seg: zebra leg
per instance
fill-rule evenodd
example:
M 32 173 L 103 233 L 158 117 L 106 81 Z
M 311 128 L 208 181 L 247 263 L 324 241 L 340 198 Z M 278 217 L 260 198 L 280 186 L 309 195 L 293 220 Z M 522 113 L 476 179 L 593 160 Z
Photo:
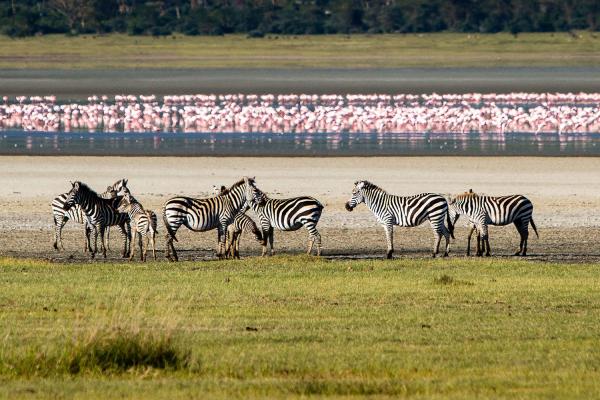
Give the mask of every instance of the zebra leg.
M 148 231 L 144 236 L 143 234 L 143 238 L 140 235 L 140 241 L 143 239 L 143 245 L 144 243 L 142 255 L 142 261 L 144 261 L 145 262 L 147 258 L 147 253 L 149 242 Z
M 469 233 L 467 239 L 467 250 L 466 255 L 469 256 L 470 256 L 471 244 L 472 235 L 475 229 L 475 225 L 471 225 Z M 479 238 L 478 241 L 478 248 L 477 252 L 479 252 Z
M 514 223 L 520 235 L 520 244 L 519 251 L 518 251 L 513 255 L 520 256 L 526 256 L 527 252 L 528 232 L 528 228 L 529 222 L 526 223 L 528 224 L 524 224 L 523 221 L 519 220 L 520 221 L 515 221 Z
M 222 223 L 218 228 L 218 248 L 217 257 L 220 259 L 226 258 L 225 250 L 226 244 L 226 238 L 228 225 Z
M 90 252 L 92 251 L 91 244 L 91 239 L 92 227 L 86 222 L 84 225 L 85 236 L 86 242 L 86 247 L 84 251 L 85 252 Z
M 267 253 L 267 246 L 269 238 L 269 229 L 263 229 L 262 232 L 263 241 L 262 248 L 262 257 L 265 257 Z
M 123 243 L 122 258 L 127 258 L 129 255 L 130 250 L 131 234 L 131 228 L 129 224 L 125 223 L 118 226 L 121 234 L 123 238 Z
M 106 238 L 106 246 L 107 250 L 110 250 L 110 227 L 109 225 L 106 229 L 106 234 L 105 232 Z
M 448 257 L 450 248 L 450 231 L 446 228 L 444 227 L 442 231 L 442 234 L 445 239 L 445 250 L 443 256 L 444 257 Z
M 316 228 L 316 222 L 311 220 L 305 222 L 305 227 L 307 228 L 309 235 L 309 241 L 307 255 L 311 255 L 314 244 L 318 241 L 319 243 L 317 246 L 317 255 L 320 255 L 320 248 L 319 250 L 320 242 L 320 235 Z
M 387 249 L 386 258 L 388 259 L 392 259 L 393 251 L 394 251 L 393 246 L 393 226 L 394 225 L 388 224 L 384 226 L 387 242 Z
M 105 239 L 105 227 L 101 227 L 100 230 L 101 245 L 101 249 L 103 254 L 103 258 L 107 258 L 107 253 Z
M 62 243 L 61 238 L 62 228 L 66 222 L 64 216 L 60 222 L 54 217 L 55 231 L 55 236 L 53 246 L 55 250 L 60 251 L 61 246 L 62 248 Z M 64 246 L 63 249 L 64 251 Z
M 97 247 L 98 233 L 99 229 L 98 225 L 92 225 L 93 232 L 94 236 L 94 247 L 92 251 L 91 252 L 91 257 L 92 259 L 95 258 L 95 254 L 96 254 L 98 250 Z
M 269 237 L 270 251 L 270 255 L 273 256 L 274 254 L 274 248 L 273 244 L 274 240 L 274 229 L 275 228 L 271 227 L 269 229 Z
M 153 257 L 156 262 L 157 259 L 156 255 L 155 242 L 156 234 L 154 230 L 151 232 L 150 239 L 151 245 L 152 247 Z
M 442 235 L 438 232 L 435 232 L 435 239 L 433 251 L 432 256 L 434 259 L 439 252 L 439 248 L 441 240 Z
M 488 229 L 487 225 L 483 225 L 480 230 L 481 230 L 481 239 L 483 248 L 481 252 L 485 251 L 485 256 L 488 257 L 491 255 L 491 251 L 489 242 L 489 238 Z
M 131 228 L 131 239 L 134 244 L 137 238 L 137 230 L 135 226 Z M 132 261 L 134 257 L 135 253 L 135 244 L 130 247 L 129 261 Z
M 236 232 L 235 234 L 234 232 L 233 249 L 233 258 L 240 259 L 239 246 L 240 241 L 242 232 Z

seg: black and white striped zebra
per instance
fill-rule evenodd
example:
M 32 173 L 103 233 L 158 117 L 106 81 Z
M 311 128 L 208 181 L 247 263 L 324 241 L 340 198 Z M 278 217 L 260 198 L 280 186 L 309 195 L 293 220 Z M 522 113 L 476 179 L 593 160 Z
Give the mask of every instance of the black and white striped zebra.
M 140 257 L 142 261 L 146 261 L 146 256 L 148 248 L 148 242 L 151 243 L 154 260 L 156 260 L 156 252 L 155 239 L 157 231 L 157 221 L 156 214 L 149 210 L 145 210 L 141 204 L 127 191 L 121 199 L 117 207 L 117 211 L 128 214 L 131 227 L 131 237 L 132 242 L 129 260 L 133 260 L 135 253 L 135 245 L 136 239 L 139 233 Z
M 242 209 L 235 217 L 233 222 L 228 227 L 226 234 L 226 248 L 225 253 L 227 257 L 240 258 L 239 251 L 239 246 L 242 233 L 252 234 L 257 242 L 262 245 L 265 245 L 263 237 L 261 232 L 254 221 L 249 216 L 245 214 L 246 209 Z M 226 194 L 228 189 L 224 186 L 218 187 L 213 185 L 213 192 L 218 195 L 222 195 Z
M 262 255 L 265 256 L 267 252 L 267 240 L 269 243 L 272 256 L 273 252 L 274 229 L 278 229 L 284 231 L 294 231 L 299 229 L 304 225 L 308 231 L 309 237 L 307 254 L 311 254 L 315 244 L 317 257 L 321 255 L 322 249 L 321 236 L 317 229 L 317 225 L 321 216 L 324 207 L 319 201 L 312 197 L 307 196 L 303 196 L 285 199 L 274 199 L 270 198 L 253 184 L 249 186 L 249 191 L 250 205 L 253 211 L 257 214 L 262 232 L 264 242 Z
M 53 247 L 59 251 L 64 250 L 64 246 L 62 242 L 62 230 L 66 223 L 70 220 L 84 225 L 85 239 L 84 252 L 91 251 L 90 236 L 91 228 L 87 223 L 85 215 L 77 204 L 65 211 L 65 204 L 68 194 L 68 192 L 54 198 L 51 204 L 55 231 Z M 108 186 L 107 190 L 100 196 L 106 199 L 114 198 L 119 191 L 126 187 L 128 179 L 124 178 L 117 181 L 112 185 Z M 108 245 L 110 227 L 107 227 L 106 235 Z
M 477 230 L 477 256 L 482 256 L 484 251 L 486 256 L 490 256 L 488 225 L 501 226 L 513 223 L 520 234 L 520 241 L 519 250 L 514 254 L 526 257 L 530 223 L 538 238 L 538 232 L 532 217 L 533 205 L 529 199 L 522 195 L 494 196 L 479 196 L 471 190 L 456 196 L 450 199 L 449 206 L 451 218 L 455 224 L 461 214 L 468 216 L 471 228 L 468 235 L 467 255 L 470 255 L 471 239 L 473 231 Z
M 94 246 L 91 252 L 91 257 L 94 258 L 97 251 L 97 239 L 99 233 L 101 238 L 101 249 L 104 257 L 106 257 L 105 228 L 114 225 L 118 225 L 123 238 L 123 257 L 129 256 L 130 234 L 129 218 L 127 214 L 120 213 L 116 210 L 120 197 L 112 199 L 104 199 L 84 183 L 78 181 L 71 184 L 72 188 L 66 198 L 64 207 L 67 211 L 72 207 L 79 205 L 86 217 L 88 223 L 94 235 Z
M 392 258 L 393 250 L 393 229 L 394 225 L 405 227 L 414 227 L 419 225 L 429 220 L 435 236 L 433 251 L 433 258 L 438 254 L 441 238 L 444 237 L 446 241 L 444 256 L 448 256 L 451 236 L 453 237 L 453 226 L 449 218 L 447 201 L 442 195 L 430 193 L 424 193 L 411 196 L 399 196 L 387 193 L 385 190 L 366 180 L 356 181 L 350 200 L 344 205 L 348 211 L 352 211 L 358 204 L 363 203 L 371 210 L 385 230 L 387 241 L 387 259 Z M 448 227 L 444 224 L 444 220 L 448 222 Z
M 232 223 L 235 217 L 247 204 L 247 187 L 254 182 L 254 178 L 244 178 L 231 186 L 226 194 L 205 198 L 196 198 L 179 196 L 169 199 L 163 207 L 163 220 L 167 231 L 166 236 L 166 257 L 172 261 L 178 261 L 178 256 L 173 244 L 177 230 L 183 225 L 192 231 L 201 232 L 217 229 L 218 233 L 218 248 L 217 255 L 221 259 L 224 255 L 227 227 Z

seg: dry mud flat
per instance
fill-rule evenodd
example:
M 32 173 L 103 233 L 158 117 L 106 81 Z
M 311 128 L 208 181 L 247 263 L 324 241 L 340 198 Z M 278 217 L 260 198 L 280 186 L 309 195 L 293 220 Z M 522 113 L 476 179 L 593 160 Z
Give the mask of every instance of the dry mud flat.
M 342 209 L 356 179 L 362 178 L 372 180 L 392 193 L 411 194 L 427 191 L 457 193 L 472 188 L 476 191 L 491 194 L 523 193 L 535 203 L 534 217 L 540 233 L 539 240 L 531 232 L 529 248 L 530 259 L 572 262 L 600 262 L 600 181 L 598 177 L 600 158 L 479 158 L 471 157 L 425 158 L 169 158 L 63 157 L 0 157 L 0 243 L 0 255 L 49 259 L 60 262 L 89 260 L 89 256 L 83 253 L 83 227 L 70 223 L 64 229 L 65 252 L 57 253 L 52 248 L 53 229 L 49 203 L 54 196 L 69 189 L 69 180 L 79 179 L 100 190 L 121 177 L 129 177 L 131 191 L 148 207 L 159 211 L 165 200 L 176 194 L 198 196 L 209 195 L 213 184 L 230 184 L 244 175 L 256 176 L 259 187 L 277 198 L 309 193 L 322 201 L 326 208 L 319 226 L 322 235 L 325 255 L 334 258 L 382 257 L 386 248 L 384 235 L 371 213 L 363 205 L 351 214 Z M 429 257 L 433 241 L 430 228 L 425 224 L 418 228 L 396 228 L 395 239 L 397 257 Z M 177 234 L 179 242 L 175 244 L 182 260 L 214 259 L 216 232 L 192 233 L 183 227 Z M 513 226 L 491 228 L 491 246 L 495 257 L 508 257 L 517 249 L 519 237 Z M 275 248 L 278 253 L 302 253 L 306 246 L 306 230 L 275 234 Z M 464 221 L 459 221 L 452 256 L 463 256 L 466 244 Z M 118 233 L 113 228 L 108 262 L 120 261 Z M 260 247 L 248 237 L 243 237 L 242 255 L 260 255 Z M 158 258 L 163 259 L 165 228 L 159 225 Z

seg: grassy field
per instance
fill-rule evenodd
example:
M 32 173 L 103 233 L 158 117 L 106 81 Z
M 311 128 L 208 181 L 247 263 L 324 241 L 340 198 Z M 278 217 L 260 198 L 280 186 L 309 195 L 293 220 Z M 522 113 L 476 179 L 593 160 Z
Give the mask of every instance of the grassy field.
M 225 262 L 124 264 L 51 264 L 41 261 L 0 259 L 0 398 L 39 398 L 189 398 L 204 393 L 213 398 L 229 398 L 378 395 L 382 397 L 439 398 L 591 398 L 600 396 L 600 272 L 595 265 L 567 265 L 498 260 L 461 260 L 331 261 L 302 257 L 278 257 Z
M 543 66 L 600 66 L 600 33 L 578 32 L 577 34 L 559 33 L 526 33 L 515 36 L 507 33 L 491 34 L 455 34 L 449 33 L 431 34 L 377 35 L 269 36 L 262 39 L 249 39 L 242 35 L 230 35 L 222 37 L 188 37 L 179 35 L 160 38 L 119 35 L 71 37 L 56 35 L 15 39 L 0 36 L 0 68 L 84 68 L 265 68 L 347 67 L 352 68 L 422 67 Z

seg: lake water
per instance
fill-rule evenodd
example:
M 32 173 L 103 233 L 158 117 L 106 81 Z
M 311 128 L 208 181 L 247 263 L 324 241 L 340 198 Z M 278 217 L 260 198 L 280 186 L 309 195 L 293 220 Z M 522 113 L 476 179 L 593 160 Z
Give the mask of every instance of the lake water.
M 128 156 L 495 156 L 499 155 L 514 156 L 600 156 L 600 134 L 586 135 L 540 135 L 512 133 L 503 135 L 457 134 L 372 134 L 368 133 L 354 134 L 345 133 L 333 134 L 211 133 L 59 133 L 5 131 L 0 133 L 0 155 L 105 155 Z

